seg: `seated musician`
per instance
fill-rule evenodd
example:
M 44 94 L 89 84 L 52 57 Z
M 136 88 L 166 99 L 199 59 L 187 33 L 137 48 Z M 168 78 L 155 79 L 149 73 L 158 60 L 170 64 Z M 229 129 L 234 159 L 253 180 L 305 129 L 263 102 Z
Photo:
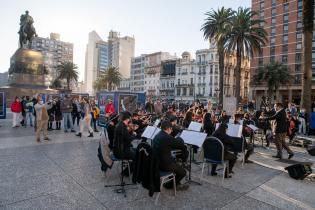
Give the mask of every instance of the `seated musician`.
M 186 147 L 182 141 L 176 139 L 170 135 L 172 132 L 172 126 L 170 121 L 166 120 L 161 123 L 161 131 L 154 137 L 153 142 L 153 150 L 159 158 L 160 166 L 160 171 L 171 171 L 176 174 L 175 180 L 176 178 L 176 190 L 187 190 L 189 185 L 184 185 L 179 182 L 186 176 L 186 172 L 184 168 L 177 164 L 172 156 L 171 151 L 174 150 L 181 150 L 182 157 L 180 158 L 184 161 L 186 161 L 188 156 L 188 152 Z M 171 181 L 164 186 L 167 188 L 173 188 L 173 182 Z
M 174 137 L 176 137 L 182 130 L 180 126 L 180 125 L 177 124 L 177 117 L 173 116 L 171 117 L 170 117 L 169 121 L 171 122 L 172 128 L 172 133 L 170 135 Z
M 244 139 L 244 147 L 247 151 L 245 155 L 245 163 L 252 163 L 254 162 L 248 159 L 251 154 L 253 154 L 254 150 L 254 148 L 252 144 L 248 143 L 247 142 L 245 138 Z M 243 116 L 245 117 L 243 123 L 243 127 L 242 136 L 244 136 L 245 137 L 249 135 L 253 135 L 253 134 L 252 130 L 248 127 L 245 126 L 248 125 L 249 125 L 249 116 L 247 113 Z M 234 124 L 239 124 L 240 126 L 240 115 L 237 114 L 235 115 Z M 248 133 L 249 132 L 251 133 Z
M 213 136 L 217 138 L 223 143 L 224 147 L 224 160 L 228 160 L 229 162 L 229 166 L 228 170 L 226 170 L 225 178 L 231 178 L 231 174 L 234 173 L 232 169 L 237 159 L 237 156 L 232 153 L 228 151 L 228 149 L 233 147 L 233 142 L 232 137 L 226 134 L 228 126 L 226 125 L 228 124 L 221 124 L 217 130 L 213 133 Z M 217 164 L 212 164 L 212 166 L 211 175 L 214 176 L 218 174 L 216 172 Z
M 119 159 L 134 160 L 135 158 L 135 149 L 132 147 L 131 143 L 135 138 L 135 137 L 129 134 L 129 132 L 128 128 L 131 121 L 131 114 L 128 112 L 121 112 L 119 117 L 119 121 L 117 125 L 116 126 L 114 136 L 114 146 L 113 150 L 115 157 Z M 127 176 L 129 175 L 128 172 L 128 168 L 125 168 L 125 169 L 122 173 Z M 130 168 L 133 169 L 132 165 L 130 165 Z

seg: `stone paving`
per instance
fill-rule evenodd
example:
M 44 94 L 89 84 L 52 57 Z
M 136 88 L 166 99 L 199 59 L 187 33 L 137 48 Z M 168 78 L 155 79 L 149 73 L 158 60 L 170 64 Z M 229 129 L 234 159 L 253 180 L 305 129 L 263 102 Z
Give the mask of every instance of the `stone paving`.
M 256 162 L 252 164 L 245 164 L 243 168 L 238 160 L 233 178 L 221 183 L 221 176 L 213 177 L 205 175 L 201 181 L 202 186 L 191 184 L 189 190 L 185 192 L 178 192 L 176 197 L 172 196 L 174 191 L 163 189 L 158 204 L 154 205 L 155 197 L 149 197 L 147 191 L 141 188 L 127 187 L 127 197 L 114 193 L 113 188 L 105 188 L 103 184 L 112 184 L 119 183 L 119 168 L 117 164 L 105 174 L 100 171 L 100 164 L 97 155 L 98 140 L 97 136 L 92 139 L 75 137 L 73 133 L 66 134 L 61 131 L 54 131 L 48 132 L 53 141 L 39 143 L 35 142 L 33 128 L 11 128 L 9 120 L 0 120 L 0 170 L 0 209 L 116 209 L 236 209 L 315 209 L 315 182 L 310 179 L 299 181 L 290 178 L 283 168 L 297 161 L 304 162 L 315 162 L 315 158 L 308 155 L 303 148 L 293 147 L 297 154 L 292 161 L 278 161 L 270 157 L 275 153 L 274 148 L 267 150 L 259 147 L 255 148 L 255 154 L 250 158 Z M 194 165 L 192 174 L 194 180 L 199 180 L 200 166 Z

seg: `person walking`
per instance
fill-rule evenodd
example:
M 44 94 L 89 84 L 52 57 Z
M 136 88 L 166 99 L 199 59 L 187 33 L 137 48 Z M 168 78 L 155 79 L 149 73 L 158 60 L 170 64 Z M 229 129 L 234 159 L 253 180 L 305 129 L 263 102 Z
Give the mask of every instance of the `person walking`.
M 37 125 L 36 130 L 36 141 L 39 142 L 40 142 L 40 135 L 43 131 L 44 139 L 45 140 L 49 141 L 47 128 L 48 124 L 49 116 L 47 110 L 51 109 L 52 108 L 52 104 L 53 103 L 49 102 L 45 104 L 44 103 L 41 97 L 40 98 L 39 96 L 38 101 L 34 108 L 35 108 Z
M 72 121 L 72 115 L 71 117 L 72 107 L 72 103 L 69 95 L 66 95 L 62 102 L 61 103 L 61 111 L 63 116 L 64 122 L 64 132 L 67 133 L 68 131 L 69 126 L 71 130 L 71 132 L 75 132 Z
M 298 123 L 299 130 L 299 134 L 307 135 L 306 134 L 306 110 L 303 108 L 302 107 L 298 115 L 298 117 L 299 125 Z
M 77 126 L 79 126 L 79 124 L 81 117 L 81 106 L 77 98 L 75 98 L 72 104 L 73 109 L 72 110 L 72 121 L 74 126 L 76 121 L 77 119 Z
M 97 122 L 100 112 L 100 110 L 94 102 L 91 106 L 92 107 L 91 114 L 92 118 L 91 125 L 91 127 L 93 123 L 94 128 L 94 132 L 100 132 L 97 129 Z
M 53 108 L 55 112 L 56 129 L 56 130 L 60 130 L 61 128 L 61 122 L 62 118 L 61 105 L 60 100 L 61 99 L 57 98 L 56 97 L 54 106 Z
M 13 115 L 13 118 L 12 127 L 19 127 L 19 122 L 22 110 L 22 106 L 20 100 L 21 99 L 17 96 L 16 96 L 14 101 L 11 106 L 11 110 Z
M 287 121 L 285 109 L 283 107 L 282 103 L 276 103 L 274 106 L 276 112 L 273 116 L 264 118 L 264 120 L 275 120 L 275 142 L 277 149 L 277 155 L 272 157 L 282 159 L 282 148 L 286 149 L 288 154 L 288 159 L 291 159 L 294 155 L 294 154 L 285 141 L 286 136 L 287 132 Z
M 80 132 L 75 136 L 81 137 L 85 127 L 88 127 L 89 132 L 89 136 L 87 137 L 93 137 L 93 130 L 91 126 L 91 108 L 89 103 L 89 99 L 85 98 L 83 100 L 83 105 L 84 109 L 82 111 L 82 115 L 83 115 L 82 119 L 80 123 Z

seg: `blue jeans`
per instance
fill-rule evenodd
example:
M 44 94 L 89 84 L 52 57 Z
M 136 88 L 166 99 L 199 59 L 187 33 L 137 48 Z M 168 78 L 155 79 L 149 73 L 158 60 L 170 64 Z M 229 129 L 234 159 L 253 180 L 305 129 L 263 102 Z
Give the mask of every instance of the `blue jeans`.
M 73 127 L 72 117 L 71 113 L 63 113 L 64 125 L 64 131 L 67 131 L 68 129 L 68 125 L 69 125 L 71 130 L 75 129 Z

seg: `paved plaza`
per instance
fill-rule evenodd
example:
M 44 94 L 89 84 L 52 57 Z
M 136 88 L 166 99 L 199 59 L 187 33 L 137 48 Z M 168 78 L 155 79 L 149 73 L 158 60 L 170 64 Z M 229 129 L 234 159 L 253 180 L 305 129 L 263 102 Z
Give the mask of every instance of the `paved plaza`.
M 174 191 L 163 189 L 158 205 L 154 205 L 154 198 L 148 197 L 148 191 L 140 188 L 138 195 L 136 189 L 127 188 L 127 199 L 120 194 L 114 193 L 113 188 L 104 188 L 104 183 L 111 184 L 119 183 L 118 164 L 108 171 L 106 175 L 101 172 L 100 165 L 97 155 L 98 139 L 97 135 L 92 139 L 75 137 L 73 133 L 66 134 L 62 131 L 50 131 L 49 135 L 52 141 L 39 143 L 35 142 L 34 132 L 32 128 L 11 128 L 11 120 L 0 120 L 0 209 L 99 209 L 209 209 L 310 209 L 315 209 L 315 182 L 309 178 L 299 182 L 290 178 L 283 168 L 298 161 L 303 162 L 315 162 L 315 158 L 308 155 L 303 148 L 294 147 L 296 154 L 292 161 L 285 160 L 281 161 L 270 158 L 275 152 L 274 148 L 267 150 L 259 147 L 255 147 L 255 154 L 250 158 L 256 162 L 252 164 L 245 164 L 243 168 L 238 160 L 235 169 L 235 175 L 221 184 L 221 176 L 215 177 L 204 175 L 201 186 L 191 184 L 189 190 L 184 192 L 178 192 L 176 197 L 172 196 Z M 193 179 L 197 180 L 201 170 L 200 166 L 194 165 L 193 172 Z

